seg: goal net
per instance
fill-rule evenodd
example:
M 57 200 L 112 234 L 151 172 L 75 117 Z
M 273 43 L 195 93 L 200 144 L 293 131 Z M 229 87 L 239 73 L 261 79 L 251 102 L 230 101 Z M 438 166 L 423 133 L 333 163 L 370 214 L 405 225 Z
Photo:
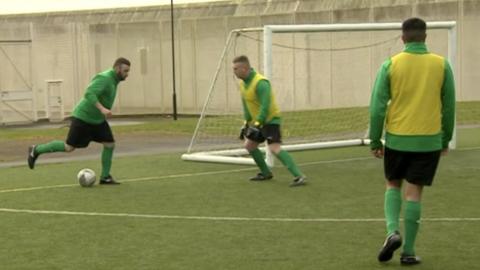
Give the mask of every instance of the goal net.
M 401 23 L 374 23 L 370 24 L 284 25 L 267 25 L 262 28 L 236 29 L 230 33 L 221 56 L 198 122 L 187 152 L 181 156 L 184 160 L 249 164 L 254 164 L 243 148 L 243 142 L 238 139 L 244 119 L 238 83 L 232 72 L 232 60 L 235 56 L 244 55 L 249 57 L 252 67 L 270 80 L 276 99 L 281 111 L 283 148 L 289 151 L 368 144 L 367 136 L 369 120 L 368 107 L 372 88 L 378 68 L 389 57 L 403 50 L 403 45 L 400 34 Z M 456 47 L 455 22 L 428 22 L 428 38 L 427 45 L 430 51 L 446 56 L 454 66 Z M 267 160 L 272 166 L 272 160 L 267 150 Z

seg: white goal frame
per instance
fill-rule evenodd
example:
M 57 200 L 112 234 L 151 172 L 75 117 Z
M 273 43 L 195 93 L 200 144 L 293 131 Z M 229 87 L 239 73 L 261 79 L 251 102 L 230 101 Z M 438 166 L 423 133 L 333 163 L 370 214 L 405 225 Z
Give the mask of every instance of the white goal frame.
M 401 30 L 402 23 L 361 23 L 357 24 L 313 24 L 291 25 L 264 25 L 263 32 L 264 74 L 266 78 L 272 78 L 272 37 L 273 33 L 291 33 L 314 32 L 378 31 Z M 225 150 L 204 152 L 190 153 L 197 133 L 200 126 L 201 119 L 205 117 L 210 98 L 223 61 L 231 44 L 231 40 L 233 36 L 240 32 L 262 31 L 262 28 L 233 29 L 228 37 L 214 77 L 212 82 L 198 122 L 188 149 L 188 153 L 181 155 L 182 160 L 193 161 L 238 164 L 249 165 L 255 165 L 253 159 L 249 157 L 237 157 L 248 155 L 248 152 L 244 149 Z M 427 30 L 432 29 L 444 29 L 448 30 L 448 53 L 447 58 L 450 63 L 453 72 L 455 73 L 455 69 L 457 54 L 457 36 L 456 21 L 438 21 L 436 22 L 427 22 Z M 327 148 L 350 146 L 365 145 L 369 144 L 369 139 L 359 138 L 357 139 L 323 142 L 288 145 L 282 145 L 283 150 L 294 151 Z M 260 149 L 266 152 L 266 158 L 268 166 L 273 166 L 273 156 L 265 146 Z M 456 146 L 456 132 L 454 132 L 454 136 L 450 145 L 453 150 Z

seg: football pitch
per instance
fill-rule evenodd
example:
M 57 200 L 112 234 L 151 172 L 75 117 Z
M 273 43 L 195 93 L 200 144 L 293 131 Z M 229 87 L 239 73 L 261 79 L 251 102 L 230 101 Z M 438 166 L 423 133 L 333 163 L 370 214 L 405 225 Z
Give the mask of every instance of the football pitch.
M 115 158 L 112 173 L 123 184 L 118 186 L 96 186 L 82 189 L 76 182 L 76 172 L 85 167 L 100 171 L 99 160 L 80 161 L 52 164 L 39 164 L 33 171 L 24 166 L 0 169 L 0 224 L 1 236 L 0 269 L 253 269 L 403 269 L 399 263 L 399 252 L 388 264 L 379 264 L 376 259 L 377 253 L 384 240 L 383 200 L 384 188 L 382 161 L 371 157 L 367 146 L 315 151 L 293 152 L 293 156 L 308 178 L 308 186 L 288 188 L 291 178 L 287 171 L 277 162 L 273 180 L 262 182 L 251 182 L 246 180 L 258 171 L 250 166 L 181 162 L 179 153 Z M 433 186 L 424 190 L 422 222 L 417 240 L 417 253 L 424 261 L 414 269 L 479 269 L 480 204 L 478 197 L 480 186 L 480 128 L 458 129 L 458 149 L 442 158 Z

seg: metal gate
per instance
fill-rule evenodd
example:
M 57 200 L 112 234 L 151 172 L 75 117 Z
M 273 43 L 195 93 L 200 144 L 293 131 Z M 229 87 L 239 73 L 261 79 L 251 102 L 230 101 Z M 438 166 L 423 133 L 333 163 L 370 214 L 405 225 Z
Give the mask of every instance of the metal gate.
M 31 53 L 32 53 L 31 40 L 0 40 L 0 67 L 0 123 L 4 125 L 7 124 L 33 122 L 38 119 L 35 97 L 33 91 Z

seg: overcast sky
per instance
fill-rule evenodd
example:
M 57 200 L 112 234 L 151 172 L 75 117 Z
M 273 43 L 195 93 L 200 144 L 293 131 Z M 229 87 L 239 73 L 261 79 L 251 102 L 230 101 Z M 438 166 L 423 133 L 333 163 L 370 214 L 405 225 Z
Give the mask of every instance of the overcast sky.
M 64 11 L 77 10 L 100 9 L 110 8 L 127 7 L 149 6 L 156 5 L 170 5 L 170 0 L 0 0 L 0 14 L 13 14 L 32 13 L 41 12 Z M 193 3 L 215 1 L 222 1 L 220 0 L 174 0 L 174 4 Z

